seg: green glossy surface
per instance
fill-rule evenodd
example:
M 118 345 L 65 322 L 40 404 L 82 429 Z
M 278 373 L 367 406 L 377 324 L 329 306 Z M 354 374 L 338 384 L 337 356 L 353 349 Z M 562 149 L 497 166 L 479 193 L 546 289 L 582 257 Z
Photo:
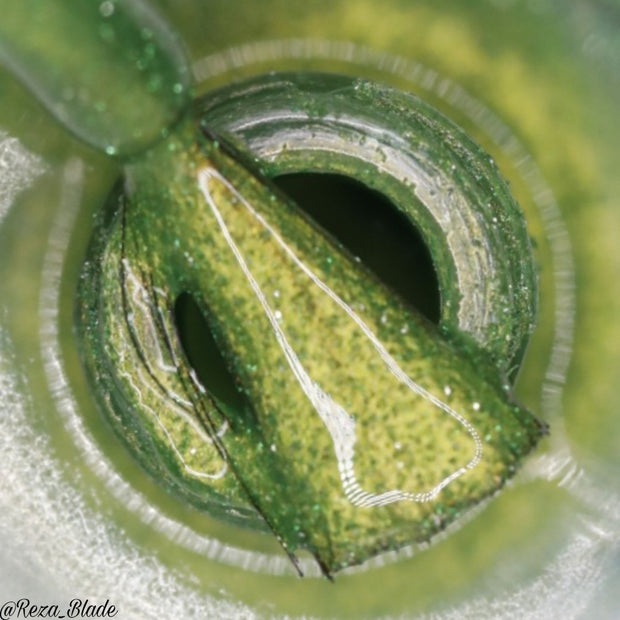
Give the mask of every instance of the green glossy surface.
M 483 348 L 502 374 L 513 374 L 519 367 L 536 318 L 537 276 L 524 217 L 493 159 L 452 122 L 422 100 L 375 83 L 343 76 L 308 72 L 303 74 L 277 74 L 249 80 L 210 94 L 198 103 L 203 124 L 237 142 L 241 150 L 250 150 L 262 172 L 272 178 L 291 173 L 339 174 L 355 180 L 385 196 L 419 233 L 429 250 L 438 281 L 442 330 L 456 339 L 470 337 Z M 353 228 L 365 225 L 353 219 L 348 224 Z
M 439 194 L 440 207 L 429 221 L 411 216 L 428 240 L 442 281 L 456 280 L 456 286 L 443 289 L 443 335 L 420 320 L 359 265 L 230 155 L 223 155 L 216 139 L 200 139 L 198 120 L 185 120 L 166 138 L 187 87 L 183 54 L 163 28 L 153 29 L 156 19 L 146 5 L 48 6 L 25 37 L 27 17 L 38 7 L 24 5 L 8 14 L 2 34 L 3 55 L 9 66 L 68 128 L 109 155 L 131 152 L 137 143 L 150 145 L 129 160 L 120 209 L 87 262 L 80 293 L 81 347 L 96 394 L 125 442 L 157 481 L 198 505 L 270 528 L 295 563 L 297 548 L 309 549 L 327 576 L 383 551 L 424 541 L 498 489 L 546 428 L 510 401 L 509 386 L 500 371 L 518 362 L 533 322 L 534 277 L 523 223 L 492 163 L 465 135 L 421 102 L 367 82 L 334 81 L 327 98 L 310 100 L 290 89 L 287 107 L 313 118 L 347 114 L 351 123 L 362 124 L 365 109 L 382 116 L 398 115 L 405 143 L 394 146 L 378 158 L 411 157 L 427 163 L 416 184 L 409 186 L 423 202 Z M 237 406 L 224 402 L 197 377 L 180 342 L 172 308 L 182 293 L 194 296 L 242 396 Z M 61 40 L 78 23 L 87 45 L 80 56 Z M 132 109 L 140 112 L 154 128 L 136 127 Z M 316 76 L 313 84 L 319 93 L 328 92 L 329 80 Z M 138 87 L 134 94 L 123 92 L 128 72 Z M 467 228 L 466 242 L 454 242 L 458 225 Z M 460 323 L 480 345 L 466 346 Z M 446 239 L 435 240 L 429 230 L 438 223 Z M 163 112 L 155 115 L 147 109 L 153 97 Z M 460 265 L 474 255 L 469 275 Z M 317 153 L 307 158 L 311 167 L 321 160 Z
M 151 150 L 128 167 L 126 187 L 109 222 L 97 235 L 81 284 L 82 345 L 94 388 L 121 436 L 148 471 L 192 503 L 251 524 L 253 507 L 291 555 L 299 548 L 310 549 L 326 574 L 359 563 L 379 552 L 428 539 L 499 488 L 544 431 L 534 417 L 512 404 L 509 388 L 484 349 L 453 334 L 451 341 L 414 312 L 295 209 L 218 147 L 196 137 L 197 122 L 189 121 L 184 133 Z M 198 379 L 184 353 L 174 318 L 174 303 L 184 292 L 192 295 L 213 333 L 242 398 L 236 407 L 216 396 L 208 378 Z M 450 126 L 410 97 L 410 110 L 418 112 L 418 124 L 437 123 L 428 142 L 455 146 L 437 125 Z M 477 187 L 492 186 L 498 196 L 503 182 L 486 177 Z M 507 246 L 489 239 L 490 252 L 498 259 Z M 482 176 L 479 167 L 461 173 L 473 182 Z M 519 325 L 523 314 L 517 312 L 504 320 Z M 390 103 L 396 94 L 374 88 Z
M 520 477 L 478 516 L 442 542 L 411 558 L 339 578 L 336 585 L 282 575 L 271 561 L 261 563 L 235 553 L 238 547 L 280 554 L 266 537 L 219 525 L 161 492 L 126 454 L 99 415 L 77 364 L 72 327 L 77 273 L 93 226 L 89 214 L 100 209 L 119 171 L 69 139 L 7 75 L 2 75 L 0 126 L 33 153 L 41 155 L 50 173 L 16 198 L 0 229 L 0 279 L 3 338 L 2 373 L 19 373 L 19 389 L 29 397 L 23 427 L 3 426 L 3 436 L 18 445 L 30 427 L 35 437 L 21 462 L 3 445 L 3 525 L 29 554 L 47 584 L 61 579 L 67 588 L 117 600 L 131 617 L 171 616 L 200 617 L 419 617 L 512 618 L 517 614 L 544 617 L 614 617 L 618 529 L 614 511 L 620 430 L 617 403 L 620 296 L 615 285 L 620 269 L 616 232 L 620 226 L 617 111 L 620 100 L 617 3 L 496 1 L 240 3 L 175 0 L 158 4 L 187 43 L 201 93 L 241 77 L 277 70 L 317 69 L 368 77 L 420 95 L 456 122 L 494 157 L 525 213 L 540 270 L 539 320 L 516 388 L 521 400 L 552 423 L 552 435 L 540 448 L 550 469 L 536 467 Z M 66 419 L 64 393 L 43 364 L 54 350 L 84 426 Z M 290 38 L 346 42 L 342 45 L 270 43 Z M 99 449 L 87 456 L 80 441 L 81 431 L 94 438 Z M 62 249 L 61 268 L 51 269 L 49 244 Z M 60 293 L 57 317 L 50 318 L 56 305 L 40 292 L 54 288 Z M 539 205 L 554 204 L 562 218 L 559 228 L 552 207 L 543 218 Z M 562 220 L 571 243 L 560 255 L 549 246 L 564 247 Z M 77 199 L 82 213 L 75 223 L 68 218 Z M 574 458 L 567 469 L 557 457 L 569 450 Z M 61 504 L 69 489 L 78 496 L 79 503 Z M 120 492 L 139 488 L 142 503 Z M 41 446 L 48 445 L 53 462 L 41 458 Z M 565 327 L 574 318 L 574 347 Z M 414 269 L 403 267 L 402 279 L 414 278 Z M 112 464 L 117 478 L 106 475 L 105 463 Z M 3 399 L 7 416 L 15 400 Z M 212 539 L 223 541 L 230 547 L 215 548 Z M 74 232 L 69 245 L 62 227 Z M 238 46 L 237 52 L 219 54 L 230 46 Z M 48 337 L 55 324 L 59 330 L 57 338 Z M 563 363 L 571 363 L 564 383 Z M 560 368 L 558 379 L 544 376 Z
M 112 0 L 101 2 L 83 2 L 79 0 L 28 0 L 6 4 L 0 23 L 0 61 L 15 74 L 62 124 L 81 139 L 111 155 L 122 155 L 141 150 L 158 140 L 179 117 L 191 99 L 189 65 L 181 42 L 150 5 L 143 1 L 119 2 Z M 126 105 L 130 100 L 136 105 Z

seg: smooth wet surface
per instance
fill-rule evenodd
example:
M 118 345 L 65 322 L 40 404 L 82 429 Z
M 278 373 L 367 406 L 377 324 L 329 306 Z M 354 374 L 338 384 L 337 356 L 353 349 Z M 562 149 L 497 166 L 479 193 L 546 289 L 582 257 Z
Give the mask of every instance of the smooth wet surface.
M 94 182 L 91 167 L 103 165 L 87 150 L 76 153 L 82 161 L 68 159 L 72 148 L 12 89 L 0 124 L 34 153 L 45 136 L 41 151 L 55 175 L 39 181 L 4 217 L 1 229 L 3 329 L 2 354 L 4 403 L 11 403 L 3 420 L 3 533 L 9 533 L 17 555 L 40 575 L 43 567 L 63 581 L 58 590 L 68 597 L 83 589 L 103 598 L 115 596 L 130 617 L 186 613 L 253 614 L 244 605 L 270 613 L 350 616 L 406 613 L 411 616 L 437 609 L 463 617 L 500 617 L 513 611 L 573 617 L 602 601 L 613 609 L 614 597 L 603 590 L 617 578 L 618 502 L 614 495 L 619 423 L 614 398 L 616 388 L 618 296 L 610 282 L 617 280 L 618 256 L 613 230 L 617 230 L 617 128 L 613 122 L 619 91 L 610 68 L 616 55 L 605 33 L 614 16 L 601 25 L 581 6 L 568 16 L 545 3 L 543 15 L 527 11 L 522 3 L 481 3 L 438 16 L 434 6 L 420 3 L 406 9 L 385 7 L 376 28 L 363 27 L 373 8 L 361 2 L 354 17 L 333 16 L 283 15 L 276 26 L 263 8 L 234 27 L 215 5 L 209 21 L 178 11 L 177 22 L 185 27 L 195 59 L 229 45 L 249 45 L 222 58 L 242 58 L 249 73 L 277 64 L 296 67 L 303 55 L 323 58 L 309 64 L 334 64 L 352 73 L 369 72 L 401 87 L 405 84 L 437 102 L 493 153 L 527 213 L 541 265 L 541 322 L 519 382 L 521 399 L 561 429 L 565 420 L 567 439 L 553 445 L 526 475 L 472 522 L 430 550 L 409 559 L 341 579 L 337 586 L 256 572 L 278 569 L 276 564 L 236 552 L 241 547 L 277 553 L 277 547 L 204 523 L 194 511 L 181 509 L 159 492 L 115 445 L 113 437 L 89 406 L 86 387 L 80 382 L 71 331 L 72 288 L 91 217 L 84 212 L 74 225 L 72 209 L 96 210 L 114 179 L 113 172 Z M 248 44 L 256 39 L 295 36 L 360 41 L 360 31 L 373 54 L 357 46 Z M 84 233 L 68 257 L 64 249 L 75 225 Z M 2 141 L 3 160 L 15 161 L 15 148 Z M 202 41 L 205 23 L 211 24 L 212 48 Z M 214 57 L 197 65 L 197 71 L 219 66 Z M 405 59 L 398 61 L 375 50 L 386 50 Z M 447 54 L 445 50 L 459 44 L 462 54 Z M 569 301 L 577 297 L 577 323 Z M 231 544 L 229 548 L 212 545 L 213 538 Z M 25 392 L 33 399 L 25 404 L 17 394 Z M 67 402 L 76 404 L 74 417 L 67 411 Z M 567 247 L 563 230 L 569 230 L 571 245 Z M 574 325 L 575 348 L 569 348 Z M 566 382 L 564 366 L 572 361 Z M 564 301 L 554 309 L 554 296 Z M 64 271 L 66 286 L 57 280 Z M 419 67 L 418 60 L 437 73 Z

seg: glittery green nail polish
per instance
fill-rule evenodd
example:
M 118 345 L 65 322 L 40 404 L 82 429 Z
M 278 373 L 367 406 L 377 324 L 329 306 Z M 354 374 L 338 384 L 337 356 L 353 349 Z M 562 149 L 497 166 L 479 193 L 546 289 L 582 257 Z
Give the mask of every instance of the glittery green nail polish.
M 131 163 L 113 214 L 99 227 L 82 281 L 80 311 L 84 356 L 96 389 L 115 426 L 145 468 L 186 499 L 215 514 L 274 532 L 292 558 L 298 549 L 309 549 L 327 575 L 388 549 L 428 539 L 502 486 L 545 431 L 533 416 L 512 402 L 500 372 L 485 350 L 469 338 L 449 337 L 421 318 L 259 176 L 249 171 L 230 148 L 209 136 L 197 137 L 197 121 L 190 118 L 178 134 Z M 238 389 L 239 399 L 234 406 L 218 397 L 190 364 L 173 313 L 179 296 L 190 296 L 212 333 Z
M 269 76 L 192 105 L 188 64 L 180 43 L 143 1 L 90 3 L 25 1 L 8 9 L 0 26 L 0 57 L 70 131 L 86 142 L 124 162 L 124 178 L 102 213 L 83 269 L 77 307 L 79 345 L 96 400 L 139 464 L 165 487 L 213 516 L 274 534 L 295 564 L 298 550 L 309 550 L 327 576 L 386 551 L 429 539 L 498 491 L 545 432 L 545 426 L 513 401 L 507 376 L 520 363 L 534 319 L 536 281 L 524 221 L 492 161 L 460 130 L 421 100 L 367 81 L 317 75 Z M 420 230 L 436 263 L 442 299 L 441 326 L 431 325 L 273 187 L 267 177 L 287 169 L 314 170 L 325 165 L 386 194 Z M 227 391 L 195 362 L 190 334 L 181 334 L 180 307 L 190 307 L 217 348 L 230 381 Z M 269 153 L 278 126 L 281 148 Z M 249 113 L 256 122 L 238 120 Z

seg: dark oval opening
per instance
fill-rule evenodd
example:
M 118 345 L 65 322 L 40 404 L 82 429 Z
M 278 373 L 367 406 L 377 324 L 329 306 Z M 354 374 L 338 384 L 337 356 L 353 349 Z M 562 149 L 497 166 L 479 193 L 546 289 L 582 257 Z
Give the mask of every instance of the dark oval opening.
M 230 372 L 227 363 L 217 342 L 217 338 L 209 324 L 207 318 L 192 295 L 188 293 L 181 293 L 174 304 L 174 318 L 180 342 L 187 359 L 203 386 L 220 405 L 239 413 L 245 409 L 245 400 L 237 385 L 236 377 Z
M 377 275 L 380 280 L 392 289 L 429 320 L 438 325 L 440 316 L 440 297 L 438 280 L 429 251 L 420 234 L 385 196 L 350 178 L 341 175 L 318 173 L 295 173 L 276 177 L 272 181 L 316 222 L 327 231 Z

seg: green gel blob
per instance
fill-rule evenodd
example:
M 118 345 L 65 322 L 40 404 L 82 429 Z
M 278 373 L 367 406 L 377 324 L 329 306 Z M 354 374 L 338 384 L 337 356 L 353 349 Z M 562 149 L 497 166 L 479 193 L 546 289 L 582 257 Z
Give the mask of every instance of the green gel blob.
M 326 575 L 376 555 L 415 542 L 425 541 L 496 492 L 546 431 L 544 425 L 512 401 L 499 367 L 475 341 L 439 329 L 423 319 L 304 215 L 222 141 L 197 131 L 199 121 L 189 116 L 172 137 L 131 162 L 114 209 L 99 224 L 82 277 L 78 313 L 84 360 L 98 398 L 115 428 L 143 467 L 163 484 L 211 514 L 274 533 L 294 561 L 297 549 L 310 550 Z M 240 395 L 232 406 L 200 379 L 188 360 L 175 323 L 175 304 L 180 296 L 190 295 L 212 333 Z M 439 133 L 436 139 L 450 141 L 454 136 Z M 494 253 L 504 249 L 491 242 Z
M 144 0 L 121 1 L 113 0 L 21 0 L 3 4 L 0 22 L 0 59 L 62 124 L 79 138 L 109 155 L 124 156 L 140 151 L 162 137 L 162 132 L 179 120 L 191 100 L 191 73 L 184 49 L 176 35 Z

